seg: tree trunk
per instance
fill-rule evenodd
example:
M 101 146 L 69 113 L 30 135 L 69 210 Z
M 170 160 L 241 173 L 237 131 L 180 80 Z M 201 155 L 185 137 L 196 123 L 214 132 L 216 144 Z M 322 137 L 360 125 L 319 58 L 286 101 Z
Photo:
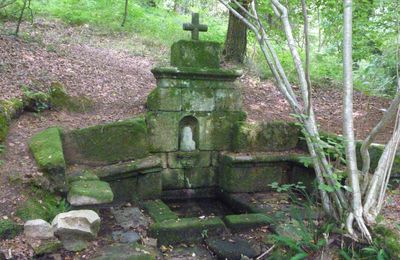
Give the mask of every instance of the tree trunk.
M 246 54 L 247 44 L 247 26 L 231 12 L 229 14 L 229 22 L 227 35 L 225 43 L 224 55 L 226 61 L 232 61 L 236 62 L 243 63 Z M 244 15 L 243 11 L 239 9 L 236 10 L 242 15 Z
M 121 27 L 124 27 L 127 17 L 128 13 L 128 6 L 129 0 L 125 0 L 124 14 L 122 24 L 121 22 Z

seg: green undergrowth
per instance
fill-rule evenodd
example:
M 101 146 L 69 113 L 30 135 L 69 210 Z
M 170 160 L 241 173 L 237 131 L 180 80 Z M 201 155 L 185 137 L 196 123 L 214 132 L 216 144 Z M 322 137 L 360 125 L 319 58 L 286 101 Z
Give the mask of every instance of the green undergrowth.
M 25 221 L 33 219 L 42 219 L 46 221 L 51 222 L 56 215 L 63 212 L 70 210 L 70 206 L 66 200 L 60 197 L 53 194 L 40 189 L 33 188 L 33 191 L 28 194 L 28 200 L 17 208 L 16 215 Z
M 143 1 L 137 0 L 129 1 L 128 15 L 124 27 L 120 27 L 123 17 L 125 1 L 112 1 L 106 0 L 88 1 L 84 0 L 64 1 L 41 0 L 43 1 L 32 1 L 32 8 L 37 15 L 49 16 L 60 19 L 72 25 L 77 26 L 87 24 L 104 30 L 110 32 L 120 32 L 135 33 L 148 40 L 148 44 L 160 43 L 169 46 L 175 41 L 181 39 L 189 39 L 190 33 L 182 31 L 182 23 L 190 22 L 191 18 L 189 15 L 183 15 L 161 8 L 156 8 L 143 4 Z M 223 42 L 227 26 L 227 19 L 215 18 L 200 10 L 201 18 L 201 22 L 209 25 L 209 31 L 201 35 L 201 40 L 213 40 Z
M 7 219 L 2 219 L 4 220 L 0 220 L 0 240 L 5 239 L 11 239 L 13 238 L 21 232 L 23 228 L 22 227 L 11 220 Z

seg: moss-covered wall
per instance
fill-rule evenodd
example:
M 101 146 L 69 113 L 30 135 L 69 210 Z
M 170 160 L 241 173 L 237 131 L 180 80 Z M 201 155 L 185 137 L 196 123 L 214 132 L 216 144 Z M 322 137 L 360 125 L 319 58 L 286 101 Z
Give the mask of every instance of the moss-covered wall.
M 137 118 L 103 125 L 99 125 L 87 128 L 75 130 L 63 133 L 64 151 L 68 164 L 103 165 L 111 164 L 117 162 L 143 158 L 149 155 L 149 149 L 147 129 L 145 121 L 142 116 Z
M 259 122 L 255 123 L 243 122 L 237 125 L 233 133 L 232 149 L 237 152 L 254 151 L 252 152 L 261 151 L 283 151 L 296 148 L 299 142 L 301 132 L 299 128 L 295 123 L 279 121 L 274 121 L 270 122 Z

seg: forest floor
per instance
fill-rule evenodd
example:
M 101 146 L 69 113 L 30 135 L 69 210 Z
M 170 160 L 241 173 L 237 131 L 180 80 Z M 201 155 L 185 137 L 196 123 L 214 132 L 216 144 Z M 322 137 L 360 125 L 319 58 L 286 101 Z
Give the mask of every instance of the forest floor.
M 61 82 L 71 96 L 86 96 L 95 102 L 94 110 L 86 113 L 76 113 L 61 111 L 47 111 L 39 114 L 25 113 L 11 124 L 10 132 L 5 144 L 6 151 L 0 158 L 0 196 L 0 218 L 15 218 L 15 209 L 29 196 L 20 185 L 16 185 L 9 180 L 21 180 L 25 182 L 40 174 L 28 150 L 27 143 L 31 136 L 47 127 L 56 125 L 68 129 L 86 126 L 128 118 L 145 112 L 146 97 L 155 86 L 155 80 L 150 70 L 159 63 L 166 63 L 170 49 L 143 41 L 131 35 L 103 33 L 87 26 L 71 27 L 59 22 L 37 19 L 33 25 L 25 23 L 22 27 L 23 37 L 17 38 L 5 33 L 13 28 L 13 24 L 6 24 L 0 30 L 0 99 L 7 99 L 22 96 L 21 84 L 37 90 L 47 91 L 52 82 Z M 247 71 L 239 80 L 242 87 L 245 107 L 249 120 L 256 121 L 283 120 L 294 120 L 290 114 L 290 108 L 271 80 L 262 81 L 251 71 Z M 321 129 L 340 134 L 342 117 L 342 97 L 340 89 L 318 87 L 312 93 L 315 110 Z M 354 110 L 355 126 L 357 138 L 363 138 L 381 117 L 390 100 L 384 98 L 368 96 L 356 91 L 354 98 Z M 385 141 L 391 135 L 388 127 L 378 138 L 379 143 Z M 396 203 L 393 207 L 398 209 L 393 217 L 399 219 L 400 209 Z

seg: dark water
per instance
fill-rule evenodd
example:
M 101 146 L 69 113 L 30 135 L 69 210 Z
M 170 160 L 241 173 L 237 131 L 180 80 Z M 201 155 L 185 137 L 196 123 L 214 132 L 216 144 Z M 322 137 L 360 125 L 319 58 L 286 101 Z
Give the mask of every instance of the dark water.
M 163 200 L 170 208 L 174 212 L 180 217 L 185 217 L 216 216 L 221 217 L 227 215 L 233 214 L 235 213 L 229 206 L 225 204 L 221 201 L 217 199 L 193 199 L 189 200 Z

